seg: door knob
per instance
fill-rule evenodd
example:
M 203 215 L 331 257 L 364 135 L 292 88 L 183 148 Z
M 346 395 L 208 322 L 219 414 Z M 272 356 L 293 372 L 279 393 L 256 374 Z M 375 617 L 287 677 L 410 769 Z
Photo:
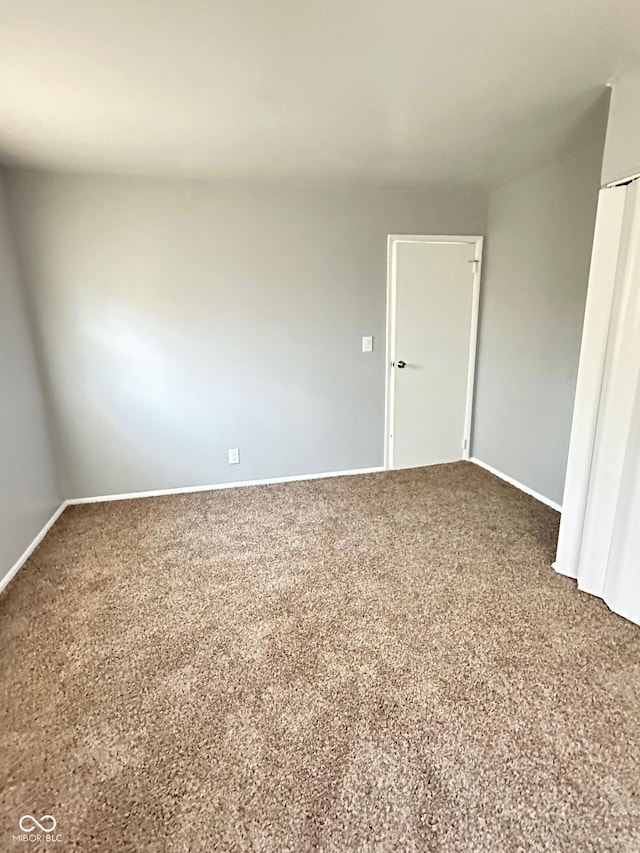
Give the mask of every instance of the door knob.
M 397 367 L 401 369 L 406 367 L 406 362 L 402 360 L 399 360 L 396 365 Z

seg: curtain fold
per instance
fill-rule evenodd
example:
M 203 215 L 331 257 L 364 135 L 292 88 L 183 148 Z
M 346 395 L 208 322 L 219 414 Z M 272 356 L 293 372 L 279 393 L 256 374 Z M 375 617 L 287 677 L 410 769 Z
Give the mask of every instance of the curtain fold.
M 637 181 L 625 187 L 601 191 L 589 285 L 589 293 L 582 346 L 557 560 L 554 566 L 558 572 L 577 578 L 580 589 L 603 598 L 614 611 L 640 624 L 640 192 Z
M 577 579 L 598 416 L 598 412 L 605 367 L 605 361 L 627 195 L 626 186 L 600 190 L 598 202 L 576 389 L 560 530 L 555 568 L 557 572 Z
M 636 383 L 635 398 L 628 439 L 608 562 L 604 588 L 604 598 L 611 609 L 640 625 L 640 370 L 639 375 Z

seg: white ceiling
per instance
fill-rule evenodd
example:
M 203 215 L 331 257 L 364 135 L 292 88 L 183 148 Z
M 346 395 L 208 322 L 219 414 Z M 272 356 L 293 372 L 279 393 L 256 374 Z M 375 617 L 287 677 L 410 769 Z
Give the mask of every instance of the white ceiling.
M 388 183 L 501 182 L 556 155 L 575 138 L 606 83 L 620 71 L 640 61 L 640 2 L 634 0 L 404 0 L 79 0 L 0 0 L 0 160 L 54 169 L 209 176 L 220 178 L 375 180 Z

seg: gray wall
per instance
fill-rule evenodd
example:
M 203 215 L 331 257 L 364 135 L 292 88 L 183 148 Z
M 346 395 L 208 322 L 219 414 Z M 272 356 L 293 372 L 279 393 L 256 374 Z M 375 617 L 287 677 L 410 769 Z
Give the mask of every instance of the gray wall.
M 388 233 L 485 233 L 486 197 L 480 193 L 356 187 L 339 189 L 228 185 L 173 179 L 135 179 L 15 172 L 10 175 L 10 197 L 37 316 L 56 410 L 56 439 L 68 498 L 377 466 L 383 463 L 386 240 Z M 375 353 L 361 354 L 361 335 L 375 335 Z M 227 464 L 227 448 L 240 447 L 241 465 Z
M 472 445 L 473 455 L 553 501 L 561 503 L 563 492 L 601 165 L 606 111 L 606 103 L 581 148 L 490 193 L 488 231 L 483 275 L 475 417 Z
M 0 580 L 4 577 L 59 506 L 62 500 L 56 481 L 39 374 L 22 290 L 20 286 L 12 242 L 7 220 L 3 183 L 0 175 Z

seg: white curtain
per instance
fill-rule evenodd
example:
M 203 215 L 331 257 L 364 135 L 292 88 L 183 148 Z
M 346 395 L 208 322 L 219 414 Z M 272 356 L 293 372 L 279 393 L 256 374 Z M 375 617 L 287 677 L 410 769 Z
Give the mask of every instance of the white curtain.
M 614 611 L 640 625 L 640 192 L 637 180 L 625 186 L 601 190 L 599 201 L 575 404 L 557 558 L 554 565 L 558 572 L 576 578 L 580 589 L 603 598 Z

